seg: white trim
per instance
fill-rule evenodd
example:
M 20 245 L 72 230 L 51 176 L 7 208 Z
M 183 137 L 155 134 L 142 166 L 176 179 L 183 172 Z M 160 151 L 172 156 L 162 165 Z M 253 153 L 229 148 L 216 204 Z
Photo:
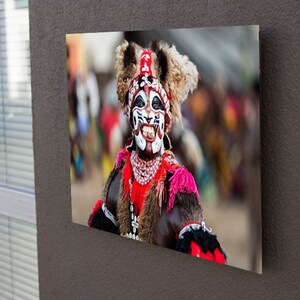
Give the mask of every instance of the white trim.
M 191 223 L 189 224 L 184 226 L 179 233 L 178 239 L 183 239 L 183 235 L 187 232 L 189 232 L 193 230 L 200 230 L 202 226 L 200 225 L 202 224 L 196 223 Z
M 108 209 L 105 204 L 106 203 L 103 203 L 102 208 L 102 210 L 106 217 L 117 227 L 118 227 L 118 222 L 116 221 L 114 216 L 113 215 Z
M 0 214 L 27 222 L 34 224 L 36 224 L 35 195 L 31 194 L 24 193 L 10 189 L 0 187 Z

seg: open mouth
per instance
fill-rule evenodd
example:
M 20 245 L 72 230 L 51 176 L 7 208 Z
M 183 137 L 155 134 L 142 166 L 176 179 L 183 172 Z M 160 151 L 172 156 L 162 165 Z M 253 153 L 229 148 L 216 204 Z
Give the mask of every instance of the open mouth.
M 146 140 L 150 142 L 153 142 L 155 139 L 157 128 L 157 126 L 155 129 L 154 125 L 143 124 L 141 127 L 141 132 L 143 136 L 145 139 Z

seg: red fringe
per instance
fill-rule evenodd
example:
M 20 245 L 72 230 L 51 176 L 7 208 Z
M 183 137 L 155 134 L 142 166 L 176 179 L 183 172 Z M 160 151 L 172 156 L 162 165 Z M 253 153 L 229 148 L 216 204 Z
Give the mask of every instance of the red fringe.
M 98 200 L 97 200 L 94 206 L 93 210 L 91 214 L 91 217 L 90 217 L 88 225 L 91 226 L 92 226 L 93 219 L 95 215 L 101 208 L 104 202 L 104 201 L 100 199 Z
M 151 180 L 148 184 L 142 185 L 141 185 L 135 180 L 132 187 L 131 194 L 131 201 L 134 205 L 134 210 L 136 215 L 138 215 L 142 214 L 143 209 L 145 202 L 146 197 L 152 185 L 152 181 Z
M 198 190 L 193 177 L 187 169 L 176 164 L 170 165 L 165 158 L 170 154 L 165 154 L 157 172 L 153 179 L 147 185 L 140 185 L 136 180 L 132 183 L 133 172 L 130 160 L 129 158 L 131 153 L 124 149 L 119 152 L 115 165 L 116 167 L 121 166 L 123 160 L 125 160 L 125 165 L 122 171 L 123 173 L 123 178 L 124 186 L 122 198 L 123 202 L 129 196 L 133 204 L 137 215 L 142 213 L 146 197 L 150 189 L 153 185 L 156 186 L 156 194 L 161 208 L 162 194 L 165 180 L 168 172 L 174 173 L 170 180 L 169 198 L 167 206 L 167 212 L 171 210 L 174 206 L 175 199 L 175 195 L 179 192 L 195 193 L 199 199 Z
M 128 159 L 122 171 L 123 175 L 123 180 L 124 184 L 123 195 L 122 200 L 124 201 L 129 194 L 131 189 L 131 185 L 132 173 L 133 172 L 132 169 L 130 160 Z
M 130 198 L 132 203 L 134 204 L 135 214 L 137 215 L 141 214 L 143 209 L 146 197 L 153 183 L 152 179 L 148 184 L 144 185 L 140 185 L 135 179 L 132 184 L 132 180 L 133 174 L 132 166 L 130 160 L 131 159 L 127 159 L 126 163 L 123 169 L 123 178 L 124 184 L 123 195 L 122 200 L 125 201 L 129 195 L 130 193 Z
M 199 245 L 194 241 L 192 241 L 191 244 L 191 250 L 189 253 L 190 255 L 202 258 L 208 260 L 216 262 L 222 264 L 226 264 L 226 260 L 224 256 L 217 247 L 216 249 L 215 249 L 213 254 L 209 251 L 206 252 L 208 253 L 204 253 Z

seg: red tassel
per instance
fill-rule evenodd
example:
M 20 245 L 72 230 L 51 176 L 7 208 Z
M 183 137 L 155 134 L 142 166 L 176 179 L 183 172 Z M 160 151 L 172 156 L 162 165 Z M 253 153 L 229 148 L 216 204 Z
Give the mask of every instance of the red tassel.
M 144 204 L 145 202 L 146 196 L 148 193 L 151 187 L 152 183 L 152 181 L 144 185 L 141 185 L 135 180 L 132 185 L 131 194 L 131 202 L 133 203 L 134 207 L 134 211 L 136 215 L 138 215 L 142 213 Z
M 124 167 L 122 171 L 123 175 L 124 186 L 123 195 L 123 200 L 122 198 L 123 202 L 129 194 L 131 190 L 131 185 L 132 173 L 132 169 L 131 165 L 130 160 L 128 160 Z
M 194 241 L 192 241 L 191 244 L 191 250 L 189 253 L 190 255 L 208 260 L 223 264 L 226 264 L 226 261 L 224 255 L 220 252 L 218 248 L 217 247 L 214 251 L 214 253 L 212 253 L 209 251 L 206 253 L 203 252 L 198 244 Z

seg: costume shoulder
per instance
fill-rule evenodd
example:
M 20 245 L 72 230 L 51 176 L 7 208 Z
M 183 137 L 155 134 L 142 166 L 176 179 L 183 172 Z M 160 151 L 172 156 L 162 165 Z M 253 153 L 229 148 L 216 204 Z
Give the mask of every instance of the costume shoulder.
M 173 168 L 169 169 L 167 177 L 168 179 L 168 193 L 167 212 L 171 210 L 175 204 L 176 196 L 180 194 L 182 198 L 191 198 L 191 195 L 195 202 L 199 202 L 199 195 L 196 183 L 192 174 L 184 167 L 178 165 Z M 180 204 L 184 205 L 184 201 Z
M 187 224 L 193 222 L 200 223 L 202 220 L 202 208 L 200 204 L 200 197 L 198 191 L 197 186 L 193 177 L 191 173 L 184 167 L 177 164 L 174 168 L 168 170 L 167 179 L 167 190 L 166 209 L 166 213 L 170 215 L 171 225 L 173 227 L 175 234 L 179 234 L 180 230 Z M 178 215 L 178 218 L 171 217 L 174 215 Z

